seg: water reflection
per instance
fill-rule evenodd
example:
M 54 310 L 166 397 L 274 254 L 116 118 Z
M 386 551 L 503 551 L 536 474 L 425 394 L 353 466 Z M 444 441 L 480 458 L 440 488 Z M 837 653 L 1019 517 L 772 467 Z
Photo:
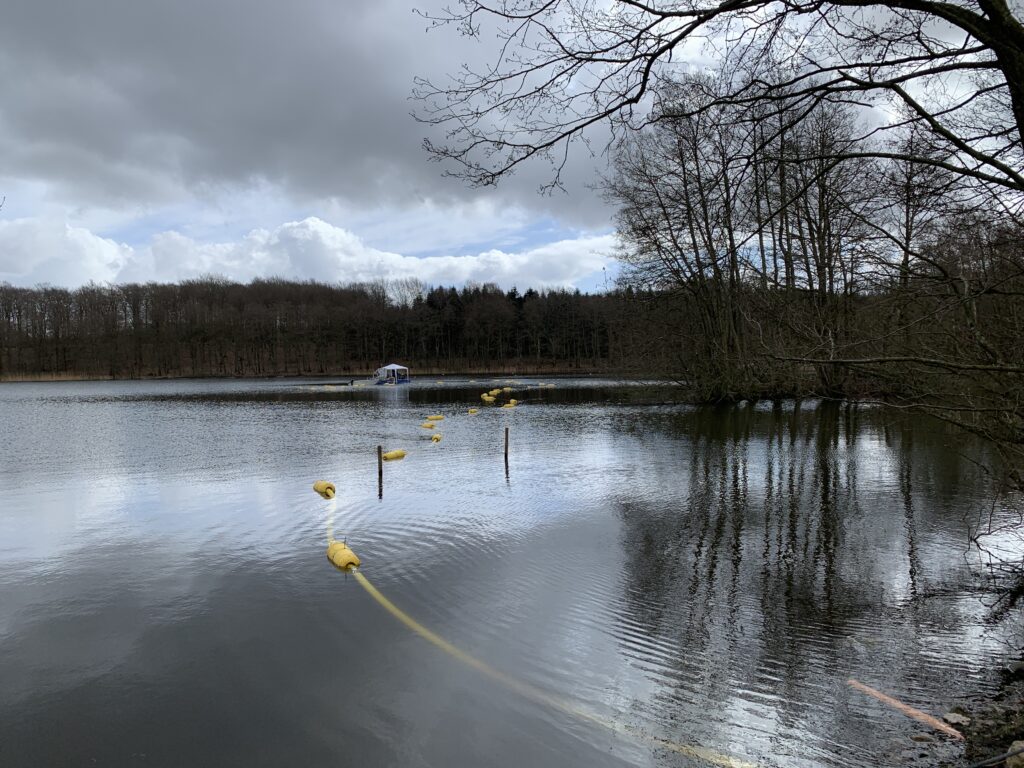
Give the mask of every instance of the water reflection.
M 671 419 L 671 432 L 647 449 L 672 454 L 638 496 L 618 502 L 628 577 L 627 608 L 632 624 L 620 637 L 625 654 L 634 654 L 658 686 L 652 707 L 661 722 L 679 722 L 681 710 L 691 712 L 686 728 L 710 742 L 742 728 L 745 751 L 764 761 L 788 764 L 856 764 L 907 747 L 896 737 L 908 727 L 896 716 L 844 686 L 850 676 L 908 696 L 927 709 L 941 708 L 967 677 L 977 677 L 986 646 L 966 627 L 983 620 L 983 605 L 935 597 L 966 591 L 974 578 L 962 555 L 962 505 L 969 505 L 980 481 L 975 463 L 952 446 L 963 438 L 935 423 L 894 419 L 890 413 L 850 405 L 777 403 L 771 406 L 698 409 Z M 636 638 L 658 638 L 654 654 Z
M 658 745 L 665 740 L 698 745 L 763 765 L 872 766 L 896 761 L 918 727 L 844 685 L 853 676 L 931 712 L 993 684 L 984 671 L 1003 652 L 999 631 L 985 626 L 986 607 L 970 593 L 971 563 L 963 557 L 965 516 L 989 498 L 979 448 L 939 424 L 873 408 L 811 402 L 708 408 L 636 404 L 642 390 L 605 381 L 563 382 L 555 389 L 517 385 L 524 407 L 464 416 L 490 383 L 465 380 L 432 387 L 327 389 L 315 382 L 169 382 L 37 385 L 0 389 L 5 442 L 0 443 L 0 761 L 6 766 L 90 763 L 167 765 L 304 764 L 326 760 L 383 765 L 689 766 L 701 762 Z M 338 483 L 337 535 L 349 538 L 376 585 L 415 618 L 497 669 L 626 729 L 627 737 L 515 695 L 410 634 L 323 559 L 326 509 L 309 484 L 322 476 Z M 407 459 L 387 466 L 383 499 L 378 498 L 376 445 L 409 448 Z M 422 417 L 438 410 L 446 414 L 441 444 L 423 440 Z M 508 462 L 503 462 L 503 427 L 513 429 Z

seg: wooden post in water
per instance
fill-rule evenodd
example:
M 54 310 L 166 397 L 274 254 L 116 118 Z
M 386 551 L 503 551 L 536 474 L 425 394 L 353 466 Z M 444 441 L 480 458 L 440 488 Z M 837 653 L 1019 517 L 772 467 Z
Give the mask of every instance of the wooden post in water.
M 509 472 L 508 460 L 509 450 L 509 427 L 506 425 L 504 433 L 504 451 L 505 473 L 507 479 Z
M 382 500 L 383 492 L 383 458 L 382 445 L 377 445 L 378 471 L 378 498 Z

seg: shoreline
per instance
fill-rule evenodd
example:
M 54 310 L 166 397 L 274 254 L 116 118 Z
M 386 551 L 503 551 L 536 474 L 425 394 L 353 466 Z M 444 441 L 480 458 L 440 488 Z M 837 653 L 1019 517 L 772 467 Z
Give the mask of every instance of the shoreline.
M 350 379 L 363 380 L 372 378 L 374 370 L 348 370 L 320 373 L 288 373 L 235 375 L 231 374 L 194 374 L 119 376 L 79 374 L 36 374 L 0 375 L 0 384 L 13 383 L 88 382 L 100 381 L 107 382 L 193 380 L 229 380 Z M 435 368 L 416 368 L 412 379 L 425 377 L 508 376 L 535 377 L 539 376 L 588 378 L 595 377 L 624 378 L 620 373 L 607 369 L 527 368 L 492 368 L 451 371 Z M 628 380 L 660 380 L 655 375 L 628 376 Z
M 967 702 L 957 709 L 970 717 L 971 723 L 963 728 L 965 740 L 965 758 L 969 764 L 989 759 L 1010 752 L 1013 744 L 1024 740 L 1024 661 L 1018 661 L 1000 670 L 1003 679 L 996 693 L 977 700 Z M 1024 764 L 1024 757 L 1015 758 Z M 1003 765 L 1002 761 L 992 765 Z

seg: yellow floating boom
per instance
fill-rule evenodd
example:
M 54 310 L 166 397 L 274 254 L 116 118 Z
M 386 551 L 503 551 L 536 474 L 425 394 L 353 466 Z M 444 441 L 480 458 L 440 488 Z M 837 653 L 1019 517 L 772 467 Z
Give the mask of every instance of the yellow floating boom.
M 327 556 L 333 565 L 342 570 L 347 570 L 358 567 L 361 563 L 359 557 L 350 549 L 346 543 L 334 540 L 329 542 L 327 549 Z
M 314 491 L 326 499 L 331 499 L 335 497 L 336 493 L 336 488 L 334 484 L 328 481 L 322 480 L 314 482 L 313 487 Z

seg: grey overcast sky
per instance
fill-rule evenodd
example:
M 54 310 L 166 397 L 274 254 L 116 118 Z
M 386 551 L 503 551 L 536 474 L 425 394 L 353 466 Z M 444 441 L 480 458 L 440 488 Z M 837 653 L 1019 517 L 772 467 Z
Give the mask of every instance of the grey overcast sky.
M 0 194 L 7 197 L 0 215 L 0 282 L 76 286 L 87 282 L 170 281 L 214 273 L 242 281 L 265 275 L 341 282 L 414 276 L 436 285 L 494 281 L 500 285 L 598 287 L 614 246 L 609 210 L 590 186 L 601 161 L 575 153 L 568 177 L 568 194 L 537 195 L 547 167 L 527 168 L 497 189 L 474 190 L 444 176 L 419 147 L 429 129 L 410 118 L 412 79 L 417 75 L 440 77 L 465 62 L 489 59 L 488 45 L 461 37 L 452 29 L 431 30 L 413 7 L 429 10 L 440 1 L 356 0 L 178 0 L 160 3 L 133 0 L 0 0 Z

